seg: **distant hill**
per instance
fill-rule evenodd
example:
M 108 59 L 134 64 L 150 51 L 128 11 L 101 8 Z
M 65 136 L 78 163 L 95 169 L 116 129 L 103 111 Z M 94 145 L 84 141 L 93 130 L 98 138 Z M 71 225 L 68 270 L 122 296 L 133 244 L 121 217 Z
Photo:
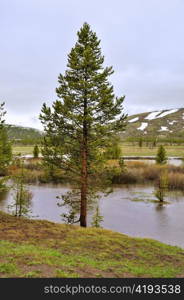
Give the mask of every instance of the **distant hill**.
M 184 108 L 178 108 L 180 109 L 161 110 L 149 112 L 142 113 L 134 115 L 128 117 L 126 131 L 121 135 L 124 137 L 151 137 L 166 138 L 170 137 L 175 138 L 184 138 Z
M 9 135 L 10 140 L 18 141 L 25 140 L 38 140 L 42 137 L 43 133 L 39 130 L 33 128 L 25 127 L 14 125 L 6 125 L 7 127 L 8 137 Z
M 126 131 L 120 135 L 124 138 L 137 138 L 142 137 L 149 138 L 147 137 L 170 138 L 179 138 L 184 140 L 184 108 L 180 108 L 176 109 L 172 109 L 160 110 L 132 115 L 128 117 Z M 8 135 L 10 139 L 19 142 L 19 141 L 26 140 L 34 143 L 34 141 L 42 138 L 43 132 L 39 130 L 33 128 L 25 127 L 14 125 L 7 125 Z

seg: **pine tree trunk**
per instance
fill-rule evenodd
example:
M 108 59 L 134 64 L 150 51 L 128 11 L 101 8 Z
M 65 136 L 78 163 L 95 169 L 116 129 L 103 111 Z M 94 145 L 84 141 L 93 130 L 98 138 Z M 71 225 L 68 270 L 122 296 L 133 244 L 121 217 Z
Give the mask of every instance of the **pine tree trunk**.
M 87 199 L 88 181 L 88 177 L 87 162 L 88 158 L 87 156 L 88 152 L 87 145 L 87 140 L 88 134 L 87 123 L 86 119 L 87 115 L 87 101 L 85 96 L 84 98 L 84 112 L 83 131 L 83 137 L 81 153 L 81 160 L 82 164 L 81 169 L 81 199 L 80 218 L 80 226 L 85 227 L 87 227 Z
M 87 226 L 87 154 L 85 150 L 82 153 L 82 166 L 81 183 L 81 200 L 80 217 L 80 226 L 85 227 Z

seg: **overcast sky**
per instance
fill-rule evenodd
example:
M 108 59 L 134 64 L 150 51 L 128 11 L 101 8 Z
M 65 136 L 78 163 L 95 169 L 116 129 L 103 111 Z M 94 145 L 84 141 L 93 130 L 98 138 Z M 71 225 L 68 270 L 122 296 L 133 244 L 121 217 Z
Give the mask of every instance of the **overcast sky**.
M 167 108 L 176 108 L 184 106 L 184 0 L 75 0 L 0 0 L 0 35 L 1 39 L 0 52 L 0 101 L 6 101 L 7 117 L 7 123 L 19 124 L 27 126 L 40 127 L 38 117 L 43 102 L 50 104 L 56 99 L 55 90 L 59 73 L 63 73 L 66 67 L 67 55 L 76 40 L 76 33 L 85 21 L 88 22 L 101 40 L 102 51 L 105 56 L 105 64 L 114 66 L 115 73 L 111 78 L 117 95 L 126 95 L 124 107 L 129 114 Z

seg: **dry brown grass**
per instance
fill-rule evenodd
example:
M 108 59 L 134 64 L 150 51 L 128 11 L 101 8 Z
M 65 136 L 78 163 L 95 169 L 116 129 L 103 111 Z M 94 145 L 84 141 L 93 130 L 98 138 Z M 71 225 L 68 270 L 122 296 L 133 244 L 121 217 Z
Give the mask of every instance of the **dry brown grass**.
M 177 173 L 171 172 L 173 173 L 169 173 L 168 178 L 169 189 L 174 190 L 178 189 L 179 190 L 184 190 L 184 174 L 182 173 Z
M 126 169 L 122 172 L 119 174 L 115 174 L 113 178 L 113 183 L 121 184 L 127 184 L 142 183 L 151 182 L 155 184 L 158 180 L 161 174 L 164 170 L 166 170 L 168 175 L 168 188 L 172 190 L 176 189 L 180 190 L 184 190 L 184 166 L 165 165 L 151 164 L 143 162 L 137 161 L 129 161 L 131 162 L 126 162 Z

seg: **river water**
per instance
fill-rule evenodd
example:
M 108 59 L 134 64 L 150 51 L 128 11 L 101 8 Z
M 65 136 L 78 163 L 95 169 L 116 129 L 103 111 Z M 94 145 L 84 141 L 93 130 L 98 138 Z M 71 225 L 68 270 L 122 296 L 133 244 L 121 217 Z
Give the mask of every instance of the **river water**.
M 133 185 L 129 186 L 118 185 L 114 187 L 114 189 L 112 193 L 106 197 L 102 196 L 99 203 L 101 216 L 102 214 L 104 218 L 102 223 L 102 227 L 116 231 L 136 237 L 143 237 L 152 238 L 168 244 L 180 246 L 184 248 L 184 194 L 180 193 L 169 193 L 166 199 L 167 203 L 161 206 L 155 200 L 154 191 L 154 187 L 148 186 Z M 45 184 L 43 185 L 30 185 L 29 188 L 33 195 L 31 202 L 32 215 L 34 218 L 45 219 L 56 222 L 62 222 L 61 214 L 65 211 L 65 208 L 57 206 L 58 199 L 55 197 L 65 193 L 70 189 L 70 185 L 61 185 Z M 8 212 L 8 205 L 12 203 L 13 195 L 11 191 L 0 193 L 0 210 Z M 90 223 L 92 213 L 89 213 L 88 223 Z
M 137 162 L 137 161 L 146 163 L 147 164 L 155 164 L 155 158 L 154 160 L 152 156 L 152 158 L 150 157 L 149 159 L 147 158 L 148 159 L 144 158 L 130 158 L 130 156 L 127 160 L 125 157 L 125 161 L 128 161 L 126 162 L 130 161 Z M 184 163 L 182 159 L 177 158 L 173 157 L 169 157 L 168 160 L 168 164 L 169 164 L 176 166 L 180 166 L 184 164 L 182 163 Z

